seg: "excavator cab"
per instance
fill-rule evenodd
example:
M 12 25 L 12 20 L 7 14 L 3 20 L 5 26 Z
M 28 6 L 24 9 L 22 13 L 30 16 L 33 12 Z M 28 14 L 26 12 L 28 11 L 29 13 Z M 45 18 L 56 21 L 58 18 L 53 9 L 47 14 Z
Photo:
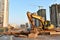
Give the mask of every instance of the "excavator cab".
M 44 29 L 47 29 L 51 24 L 51 22 L 49 21 L 45 21 L 44 24 Z
M 51 22 L 47 20 L 48 21 L 45 21 L 44 25 L 44 29 L 53 29 L 54 27 L 53 23 L 52 25 Z

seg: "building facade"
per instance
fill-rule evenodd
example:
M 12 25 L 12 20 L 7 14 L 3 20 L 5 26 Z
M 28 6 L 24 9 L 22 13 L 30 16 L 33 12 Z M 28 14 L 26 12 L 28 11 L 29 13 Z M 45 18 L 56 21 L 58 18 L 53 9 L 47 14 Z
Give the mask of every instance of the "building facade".
M 8 25 L 8 0 L 0 0 L 0 27 L 7 27 Z
M 50 6 L 50 17 L 51 23 L 55 25 L 57 27 L 59 27 L 60 25 L 60 4 L 54 4 Z
M 45 19 L 43 20 L 46 20 L 46 9 L 41 9 L 37 11 L 37 15 L 41 16 Z M 35 22 L 37 23 L 34 25 L 39 26 L 40 26 L 40 21 L 36 19 Z

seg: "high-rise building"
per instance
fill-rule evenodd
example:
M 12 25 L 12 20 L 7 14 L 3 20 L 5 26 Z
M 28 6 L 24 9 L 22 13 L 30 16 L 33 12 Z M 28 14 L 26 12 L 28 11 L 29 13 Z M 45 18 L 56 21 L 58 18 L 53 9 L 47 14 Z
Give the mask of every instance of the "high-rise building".
M 37 11 L 37 15 L 41 16 L 45 19 L 43 20 L 46 20 L 46 9 L 41 9 Z M 36 26 L 40 26 L 40 21 L 36 19 L 35 22 L 36 20 Z
M 50 17 L 51 23 L 55 25 L 57 27 L 59 27 L 60 25 L 60 4 L 54 4 L 50 6 Z
M 7 27 L 8 25 L 8 0 L 0 0 L 0 27 Z

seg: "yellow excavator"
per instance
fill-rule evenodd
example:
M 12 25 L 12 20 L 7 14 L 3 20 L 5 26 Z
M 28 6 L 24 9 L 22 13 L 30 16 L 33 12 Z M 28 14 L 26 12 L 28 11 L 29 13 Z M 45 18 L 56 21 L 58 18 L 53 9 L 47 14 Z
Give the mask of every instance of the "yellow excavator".
M 47 29 L 46 30 L 54 29 L 54 25 L 52 24 L 51 23 L 51 22 L 47 20 L 46 22 L 43 17 L 40 16 L 33 13 L 27 12 L 27 14 L 29 21 L 32 26 L 30 27 L 33 29 L 36 27 L 34 23 L 33 18 L 38 19 L 40 22 L 40 26 L 36 28 L 39 28 L 43 30 Z
M 46 22 L 43 17 L 35 14 L 36 13 L 33 13 L 27 12 L 27 14 L 31 27 L 30 34 L 28 34 L 29 39 L 30 38 L 34 38 L 38 37 L 39 34 L 50 34 L 51 31 L 56 31 L 54 30 L 54 26 L 55 25 L 51 24 L 51 22 L 47 20 Z M 33 18 L 38 19 L 40 23 L 40 26 L 38 27 L 35 26 L 35 22 L 34 22 Z

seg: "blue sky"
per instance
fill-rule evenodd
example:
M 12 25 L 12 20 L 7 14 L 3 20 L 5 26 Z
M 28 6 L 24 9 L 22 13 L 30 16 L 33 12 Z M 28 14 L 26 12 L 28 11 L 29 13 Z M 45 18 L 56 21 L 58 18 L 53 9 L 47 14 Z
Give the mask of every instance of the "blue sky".
M 59 0 L 53 1 L 55 0 L 9 0 L 9 23 L 14 24 L 23 24 L 27 22 L 28 22 L 28 20 L 26 14 L 27 11 L 34 12 L 35 12 L 39 9 L 38 6 L 45 6 L 43 8 L 47 9 L 46 10 L 47 18 L 49 21 L 49 6 L 53 4 L 54 3 L 60 3 L 60 1 Z

